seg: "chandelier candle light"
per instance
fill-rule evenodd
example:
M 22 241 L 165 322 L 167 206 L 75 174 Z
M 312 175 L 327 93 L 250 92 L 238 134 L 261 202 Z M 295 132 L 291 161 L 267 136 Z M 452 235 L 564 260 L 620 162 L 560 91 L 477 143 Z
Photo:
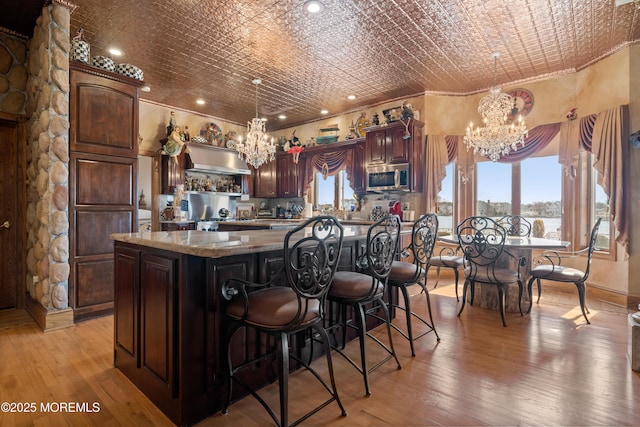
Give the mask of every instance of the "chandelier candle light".
M 521 115 L 514 119 L 512 123 L 508 123 L 508 118 L 514 107 L 514 100 L 509 94 L 501 92 L 501 88 L 496 85 L 496 75 L 497 59 L 500 55 L 499 51 L 491 54 L 494 60 L 494 85 L 489 91 L 489 95 L 482 98 L 478 107 L 478 111 L 482 116 L 485 127 L 478 127 L 474 128 L 471 122 L 467 128 L 464 140 L 468 150 L 473 146 L 475 155 L 477 152 L 495 162 L 502 156 L 506 155 L 512 150 L 517 152 L 517 144 L 525 145 L 524 140 L 528 133 L 525 123 Z
M 275 160 L 275 153 L 276 149 L 273 138 L 269 139 L 265 129 L 265 120 L 258 117 L 258 87 L 261 83 L 261 79 L 255 79 L 251 81 L 256 87 L 256 117 L 247 123 L 247 133 L 245 141 L 240 136 L 235 148 L 238 152 L 238 157 L 250 165 L 257 169 L 263 164 Z

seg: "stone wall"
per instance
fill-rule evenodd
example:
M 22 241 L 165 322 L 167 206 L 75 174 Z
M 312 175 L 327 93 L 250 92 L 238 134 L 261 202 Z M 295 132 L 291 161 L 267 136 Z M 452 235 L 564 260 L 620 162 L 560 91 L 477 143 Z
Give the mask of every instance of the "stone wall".
M 33 38 L 29 41 L 28 79 L 26 87 L 27 97 L 25 108 L 27 119 L 28 146 L 27 151 L 27 228 L 28 232 L 27 255 L 27 285 L 30 296 L 47 309 L 63 309 L 68 307 L 68 287 L 70 270 L 69 259 L 69 222 L 68 213 L 69 191 L 68 187 L 69 147 L 68 137 L 69 121 L 69 89 L 70 9 L 55 2 L 44 8 L 42 14 L 37 20 Z
M 25 108 L 27 77 L 27 69 L 26 65 L 27 57 L 27 42 L 16 37 L 0 33 L 0 111 L 8 113 L 19 114 L 24 114 Z

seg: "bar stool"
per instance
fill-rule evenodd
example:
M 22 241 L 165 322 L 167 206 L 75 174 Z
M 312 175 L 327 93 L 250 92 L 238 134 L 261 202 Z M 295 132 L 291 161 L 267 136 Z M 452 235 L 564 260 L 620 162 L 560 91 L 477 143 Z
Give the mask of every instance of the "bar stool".
M 227 359 L 229 373 L 227 398 L 222 413 L 227 414 L 232 394 L 232 382 L 236 382 L 258 400 L 278 426 L 288 426 L 288 388 L 289 358 L 293 359 L 312 373 L 331 395 L 327 400 L 296 420 L 292 425 L 298 424 L 335 400 L 343 416 L 347 414 L 339 398 L 335 383 L 329 338 L 323 326 L 325 299 L 338 264 L 342 247 L 344 231 L 338 220 L 331 216 L 319 216 L 311 219 L 289 231 L 284 238 L 284 267 L 277 276 L 266 284 L 256 284 L 242 279 L 229 279 L 223 285 L 223 295 L 230 300 L 225 311 L 230 326 L 226 335 Z M 243 327 L 254 328 L 275 338 L 279 373 L 280 420 L 263 399 L 237 375 L 240 371 L 274 356 L 275 354 L 260 355 L 254 360 L 244 361 L 234 368 L 232 361 L 231 342 L 234 333 Z M 330 385 L 311 367 L 289 351 L 289 335 L 313 328 L 314 335 L 322 341 L 328 366 Z M 282 277 L 284 273 L 288 286 L 276 286 Z
M 391 323 L 387 304 L 383 301 L 384 292 L 395 255 L 397 251 L 401 223 L 398 215 L 387 215 L 376 222 L 368 229 L 365 253 L 358 260 L 358 266 L 363 272 L 339 271 L 335 273 L 331 287 L 327 296 L 328 301 L 339 304 L 339 320 L 328 328 L 332 329 L 341 327 L 342 339 L 341 347 L 336 345 L 332 348 L 342 356 L 363 375 L 366 395 L 370 395 L 369 379 L 368 374 L 381 366 L 390 359 L 395 359 L 398 369 L 402 368 L 394 350 L 391 332 Z M 388 346 L 367 331 L 366 322 L 366 316 L 373 313 L 376 307 L 383 311 L 389 342 Z M 359 341 L 361 361 L 359 365 L 345 353 L 347 328 L 356 329 Z M 368 368 L 365 343 L 367 336 L 381 346 L 388 354 L 379 362 L 372 367 Z M 355 318 L 355 326 L 353 321 L 347 318 L 347 307 L 352 307 Z M 364 307 L 373 304 L 368 309 Z
M 390 289 L 395 288 L 399 289 L 402 293 L 404 301 L 404 306 L 392 302 L 390 297 L 389 306 L 404 311 L 406 316 L 407 331 L 406 333 L 392 322 L 391 326 L 409 341 L 412 355 L 415 356 L 414 341 L 433 331 L 439 343 L 439 339 L 432 317 L 429 292 L 426 286 L 426 277 L 437 237 L 438 223 L 438 218 L 435 213 L 422 215 L 412 226 L 412 239 L 410 245 L 401 251 L 401 255 L 405 258 L 412 256 L 413 262 L 401 261 L 393 261 L 388 283 Z M 408 287 L 414 284 L 420 285 L 424 294 L 429 318 L 429 322 L 411 310 L 411 306 Z M 427 330 L 415 337 L 413 336 L 412 317 L 417 319 L 427 326 Z

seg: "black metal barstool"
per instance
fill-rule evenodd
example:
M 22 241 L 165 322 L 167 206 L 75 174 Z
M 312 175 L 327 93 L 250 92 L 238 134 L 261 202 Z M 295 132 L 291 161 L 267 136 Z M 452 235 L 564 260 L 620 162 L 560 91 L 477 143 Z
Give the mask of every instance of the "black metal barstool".
M 406 317 L 407 331 L 406 333 L 392 322 L 392 327 L 409 340 L 412 356 L 415 356 L 414 341 L 415 340 L 433 331 L 439 343 L 440 339 L 435 328 L 431 311 L 430 297 L 426 284 L 426 277 L 437 237 L 438 223 L 438 218 L 435 213 L 422 215 L 412 226 L 412 239 L 410 245 L 402 250 L 401 254 L 404 258 L 411 257 L 414 261 L 394 261 L 389 276 L 388 285 L 390 289 L 396 288 L 401 291 L 404 301 L 404 306 L 392 302 L 390 297 L 389 307 L 404 310 Z M 415 284 L 420 285 L 425 296 L 426 305 L 429 317 L 429 322 L 411 310 L 411 306 L 408 287 Z M 416 318 L 428 328 L 416 337 L 413 336 L 412 317 Z
M 328 328 L 342 327 L 342 343 L 333 347 L 336 351 L 352 364 L 364 377 L 366 394 L 370 396 L 369 379 L 368 374 L 381 366 L 390 359 L 395 359 L 398 369 L 402 368 L 394 350 L 391 331 L 391 322 L 388 308 L 383 299 L 385 288 L 398 245 L 401 224 L 398 215 L 387 215 L 376 222 L 368 229 L 365 253 L 358 260 L 358 265 L 362 272 L 344 271 L 339 271 L 334 275 L 333 282 L 327 297 L 328 301 L 336 303 L 340 306 L 338 321 Z M 373 313 L 376 308 L 383 311 L 385 324 L 387 329 L 389 342 L 388 346 L 367 331 L 366 320 L 366 315 Z M 347 327 L 357 330 L 360 347 L 361 364 L 357 363 L 345 353 Z M 369 369 L 367 362 L 365 342 L 367 336 L 380 345 L 388 354 L 379 362 Z M 353 310 L 356 322 L 347 319 L 347 310 L 350 306 Z
M 227 414 L 232 394 L 232 382 L 237 382 L 259 401 L 278 426 L 288 426 L 288 390 L 289 358 L 293 359 L 312 373 L 331 395 L 327 400 L 290 424 L 295 426 L 335 400 L 344 416 L 346 412 L 339 398 L 335 383 L 329 338 L 323 326 L 325 299 L 338 264 L 343 241 L 343 228 L 336 218 L 329 216 L 319 216 L 311 219 L 291 230 L 286 234 L 284 242 L 284 266 L 280 273 L 285 275 L 287 286 L 276 286 L 281 275 L 264 284 L 257 284 L 238 279 L 230 279 L 223 284 L 223 295 L 230 300 L 225 312 L 230 324 L 226 340 L 229 375 L 227 399 L 222 412 Z M 266 402 L 237 374 L 244 369 L 274 356 L 272 353 L 259 356 L 254 360 L 244 361 L 237 366 L 233 367 L 231 340 L 235 332 L 244 327 L 252 328 L 275 337 L 279 376 L 280 414 L 279 419 Z M 313 328 L 314 334 L 322 341 L 328 366 L 330 385 L 308 364 L 289 351 L 289 335 Z

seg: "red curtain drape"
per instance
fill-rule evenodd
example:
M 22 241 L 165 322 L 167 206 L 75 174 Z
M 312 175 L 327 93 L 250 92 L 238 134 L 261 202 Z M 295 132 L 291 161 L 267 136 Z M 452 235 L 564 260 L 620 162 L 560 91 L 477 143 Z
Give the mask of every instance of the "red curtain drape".
M 511 163 L 523 160 L 531 156 L 548 145 L 559 132 L 561 125 L 560 123 L 550 123 L 552 124 L 539 125 L 530 130 L 529 130 L 527 138 L 525 138 L 525 146 L 515 151 L 511 151 L 507 156 L 503 156 L 497 161 L 501 163 Z
M 347 173 L 347 177 L 353 189 L 354 186 L 353 177 L 353 149 L 348 149 L 339 151 L 325 153 L 321 153 L 309 156 L 304 156 L 305 162 L 305 176 L 304 183 L 305 193 L 313 181 L 315 173 L 323 171 L 323 167 L 326 162 L 326 167 L 327 175 L 330 176 L 337 174 L 340 170 L 345 169 Z

